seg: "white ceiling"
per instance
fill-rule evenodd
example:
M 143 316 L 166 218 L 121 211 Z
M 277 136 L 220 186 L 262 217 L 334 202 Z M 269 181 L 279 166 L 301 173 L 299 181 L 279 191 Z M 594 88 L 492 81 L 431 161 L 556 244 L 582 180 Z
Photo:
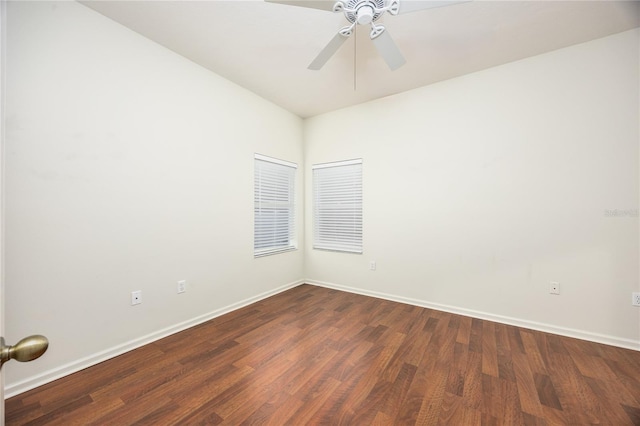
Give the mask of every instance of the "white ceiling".
M 640 26 L 640 1 L 497 1 L 479 0 L 395 16 L 385 15 L 379 22 L 383 22 L 407 60 L 406 66 L 391 72 L 369 40 L 368 31 L 358 31 L 319 72 L 308 70 L 307 66 L 346 22 L 343 14 L 253 0 L 215 1 L 148 1 L 89 1 L 84 4 L 131 29 L 302 117 L 307 117 L 401 92 L 476 71 L 631 29 Z

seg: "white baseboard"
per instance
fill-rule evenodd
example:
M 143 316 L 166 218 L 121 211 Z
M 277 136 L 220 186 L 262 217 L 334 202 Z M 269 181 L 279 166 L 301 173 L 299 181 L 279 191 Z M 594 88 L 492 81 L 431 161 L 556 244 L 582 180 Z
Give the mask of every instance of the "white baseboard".
M 421 300 L 394 295 L 336 284 L 308 279 L 304 281 L 309 284 L 348 292 L 426 308 L 462 315 L 485 320 L 541 331 L 574 338 L 640 351 L 640 341 L 568 328 L 516 318 L 499 315 L 452 306 L 429 302 Z
M 19 382 L 6 384 L 5 391 L 5 399 L 9 398 L 37 387 L 92 366 L 104 361 L 135 349 L 168 336 L 187 329 L 248 305 L 303 284 L 305 280 L 298 280 L 227 306 L 160 330 L 130 341 L 47 371 Z

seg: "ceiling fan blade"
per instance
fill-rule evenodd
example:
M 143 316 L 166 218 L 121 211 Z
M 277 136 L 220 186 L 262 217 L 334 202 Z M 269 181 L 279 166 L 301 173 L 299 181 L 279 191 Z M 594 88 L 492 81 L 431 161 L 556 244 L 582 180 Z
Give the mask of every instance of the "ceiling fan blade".
M 388 30 L 384 30 L 381 34 L 374 38 L 372 40 L 379 53 L 383 58 L 391 70 L 395 70 L 405 64 L 406 61 L 402 54 L 394 42 L 389 33 Z
M 427 9 L 453 5 L 455 4 L 464 3 L 471 1 L 472 0 L 399 0 L 399 9 L 398 13 L 401 14 Z
M 308 67 L 308 69 L 313 70 L 320 70 L 324 65 L 337 51 L 347 39 L 348 37 L 342 35 L 338 32 L 331 40 L 322 50 Z
M 311 8 L 329 11 L 333 12 L 333 7 L 336 1 L 334 0 L 265 0 L 266 2 L 273 3 L 303 7 Z

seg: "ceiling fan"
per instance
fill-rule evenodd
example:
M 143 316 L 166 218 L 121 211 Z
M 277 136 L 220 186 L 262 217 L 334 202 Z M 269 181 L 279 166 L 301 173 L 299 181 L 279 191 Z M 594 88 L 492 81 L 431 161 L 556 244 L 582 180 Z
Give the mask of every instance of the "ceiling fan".
M 391 70 L 395 70 L 405 64 L 406 60 L 383 25 L 375 22 L 386 12 L 393 15 L 466 2 L 471 0 L 430 0 L 426 1 L 418 0 L 289 0 L 264 0 L 268 2 L 311 8 L 335 12 L 343 12 L 350 25 L 341 28 L 338 32 L 316 57 L 308 67 L 312 70 L 320 70 L 352 34 L 356 25 L 370 25 L 371 29 L 369 35 L 373 43 Z

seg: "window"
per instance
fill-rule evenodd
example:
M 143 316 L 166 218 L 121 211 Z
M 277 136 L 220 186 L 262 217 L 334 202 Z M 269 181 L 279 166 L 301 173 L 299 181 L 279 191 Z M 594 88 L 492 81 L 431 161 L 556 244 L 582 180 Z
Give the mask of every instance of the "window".
M 255 154 L 254 185 L 254 257 L 258 257 L 296 249 L 295 232 L 295 210 L 294 183 L 297 164 Z
M 357 253 L 362 253 L 362 159 L 353 160 L 331 163 L 320 164 L 312 166 L 313 174 L 313 217 L 314 233 L 313 249 L 318 249 Z

